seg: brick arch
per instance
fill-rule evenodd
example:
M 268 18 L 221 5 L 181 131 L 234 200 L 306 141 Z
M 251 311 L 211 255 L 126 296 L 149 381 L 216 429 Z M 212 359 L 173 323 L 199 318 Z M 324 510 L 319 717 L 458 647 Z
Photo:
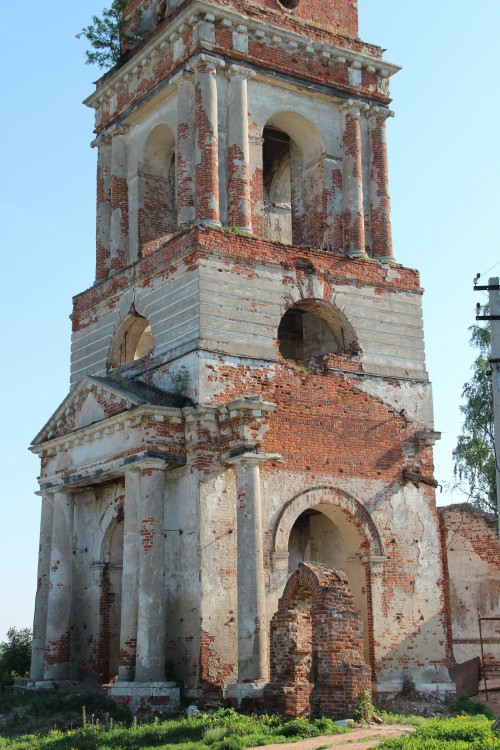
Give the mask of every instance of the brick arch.
M 300 588 L 304 588 L 310 593 L 313 606 L 320 606 L 324 597 L 325 592 L 330 592 L 340 585 L 349 586 L 347 578 L 341 572 L 327 566 L 307 562 L 299 564 L 299 568 L 294 572 L 288 580 L 278 605 L 278 610 L 283 609 L 289 609 L 293 607 L 295 603 L 297 594 Z
M 321 504 L 337 506 L 344 510 L 368 542 L 370 553 L 377 556 L 385 556 L 382 539 L 375 523 L 365 506 L 349 494 L 337 488 L 330 486 L 318 486 L 302 491 L 289 500 L 283 508 L 275 526 L 273 540 L 273 552 L 288 552 L 288 542 L 291 530 L 298 517 L 307 510 Z
M 348 581 L 344 574 L 330 567 L 314 563 L 301 563 L 288 582 L 270 626 L 270 681 L 265 690 L 265 705 L 287 715 L 324 715 L 336 718 L 344 717 L 352 712 L 362 691 L 371 688 L 371 671 L 363 658 L 362 618 L 355 607 Z

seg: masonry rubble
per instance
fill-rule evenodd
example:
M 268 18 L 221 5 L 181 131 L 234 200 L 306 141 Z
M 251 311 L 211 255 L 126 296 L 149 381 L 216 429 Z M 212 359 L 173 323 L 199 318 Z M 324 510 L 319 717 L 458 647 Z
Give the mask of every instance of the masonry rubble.
M 72 301 L 71 391 L 32 443 L 40 458 L 41 532 L 32 670 L 32 685 L 65 680 L 114 682 L 109 694 L 138 714 L 177 712 L 181 698 L 197 704 L 217 697 L 237 704 L 344 717 L 367 686 L 384 695 L 398 690 L 406 674 L 424 691 L 453 691 L 447 668 L 453 657 L 445 556 L 434 495 L 432 446 L 435 440 L 431 388 L 425 366 L 420 279 L 392 255 L 386 124 L 390 115 L 389 79 L 399 68 L 383 60 L 381 48 L 359 41 L 356 3 L 319 0 L 184 0 L 131 0 L 125 12 L 130 24 L 140 23 L 144 40 L 100 80 L 86 103 L 96 111 L 97 219 L 96 283 Z

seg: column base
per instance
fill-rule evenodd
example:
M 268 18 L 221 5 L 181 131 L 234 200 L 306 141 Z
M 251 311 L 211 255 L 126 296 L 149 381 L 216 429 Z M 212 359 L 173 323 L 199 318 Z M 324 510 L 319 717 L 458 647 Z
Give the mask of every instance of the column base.
M 367 254 L 364 250 L 353 250 L 346 253 L 347 257 L 354 259 L 368 260 L 372 260 Z
M 244 236 L 249 237 L 254 236 L 251 227 L 247 226 L 242 227 L 235 225 L 230 225 L 226 228 L 235 234 Z
M 180 707 L 180 690 L 174 682 L 158 681 L 133 682 L 117 681 L 108 691 L 108 696 L 121 707 L 126 708 L 134 715 L 139 717 L 154 716 L 169 716 L 179 713 Z
M 377 256 L 373 256 L 373 260 L 383 265 L 400 265 L 393 257 Z
M 222 225 L 220 221 L 208 219 L 200 219 L 195 222 L 199 226 L 204 226 L 210 228 L 214 228 L 218 229 L 222 228 Z
M 232 707 L 250 709 L 262 709 L 264 700 L 264 689 L 267 684 L 267 680 L 256 680 L 249 682 L 240 682 L 228 685 L 224 691 L 224 698 L 231 703 Z

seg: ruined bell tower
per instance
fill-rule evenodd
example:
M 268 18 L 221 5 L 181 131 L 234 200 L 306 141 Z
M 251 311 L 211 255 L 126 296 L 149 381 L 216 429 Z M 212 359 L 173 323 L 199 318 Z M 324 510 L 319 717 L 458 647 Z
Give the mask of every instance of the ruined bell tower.
M 131 0 L 124 13 L 129 25 L 143 39 L 100 79 L 86 104 L 96 110 L 95 147 L 98 155 L 96 283 L 74 299 L 70 392 L 31 446 L 41 458 L 42 517 L 32 682 L 76 680 L 114 681 L 110 694 L 136 711 L 176 711 L 181 695 L 200 702 L 214 696 L 239 704 L 337 716 L 352 708 L 363 688 L 393 693 L 408 674 L 420 690 L 450 690 L 442 560 L 434 495 L 432 394 L 425 367 L 419 276 L 392 257 L 386 126 L 390 115 L 389 79 L 399 69 L 382 59 L 382 50 L 358 39 L 357 3 L 349 0 Z M 301 657 L 287 664 L 282 646 Z

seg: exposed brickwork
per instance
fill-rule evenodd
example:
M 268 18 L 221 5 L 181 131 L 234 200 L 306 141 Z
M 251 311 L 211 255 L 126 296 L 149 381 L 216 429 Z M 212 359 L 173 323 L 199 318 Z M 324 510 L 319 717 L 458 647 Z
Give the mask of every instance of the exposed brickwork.
M 339 718 L 351 713 L 361 692 L 371 687 L 370 669 L 363 661 L 362 627 L 361 618 L 354 608 L 348 581 L 344 574 L 315 564 L 302 564 L 288 581 L 271 624 L 270 683 L 265 692 L 266 705 L 288 715 L 302 715 L 310 712 L 312 716 L 324 715 Z
M 443 549 L 445 560 L 445 596 L 447 618 L 449 623 L 451 646 L 453 650 L 453 659 L 459 662 L 481 655 L 479 635 L 478 617 L 498 616 L 498 593 L 500 586 L 500 548 L 496 519 L 490 514 L 484 513 L 465 503 L 460 505 L 447 506 L 439 509 Z M 483 624 L 484 658 L 489 677 L 500 675 L 500 622 L 486 620 Z
M 371 128 L 370 132 L 372 152 L 370 175 L 371 183 L 370 210 L 371 246 L 371 255 L 377 258 L 392 257 L 391 212 L 390 207 L 387 146 L 386 117 L 374 117 L 370 124 Z

